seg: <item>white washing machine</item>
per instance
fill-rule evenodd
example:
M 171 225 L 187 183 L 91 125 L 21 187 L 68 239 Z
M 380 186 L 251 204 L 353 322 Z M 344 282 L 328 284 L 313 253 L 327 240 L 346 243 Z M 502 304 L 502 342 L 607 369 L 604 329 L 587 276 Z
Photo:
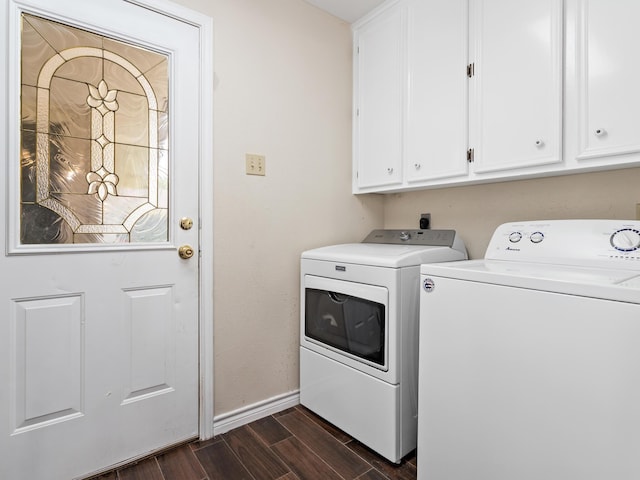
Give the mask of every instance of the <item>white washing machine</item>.
M 494 233 L 484 259 L 421 267 L 421 298 L 419 388 L 418 480 L 640 480 L 640 221 L 613 220 L 525 221 L 501 225 Z
M 417 375 L 419 287 L 420 263 L 442 262 L 467 259 L 466 250 L 462 241 L 453 230 L 375 230 L 361 243 L 337 245 L 306 251 L 301 256 L 300 403 L 391 461 L 398 462 L 416 447 L 417 431 Z

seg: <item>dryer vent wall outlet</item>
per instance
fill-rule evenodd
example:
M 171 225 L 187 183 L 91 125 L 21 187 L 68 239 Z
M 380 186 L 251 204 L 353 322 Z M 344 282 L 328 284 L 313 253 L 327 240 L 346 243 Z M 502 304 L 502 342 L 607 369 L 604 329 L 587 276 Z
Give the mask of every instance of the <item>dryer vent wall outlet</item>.
M 422 213 L 419 222 L 419 228 L 422 229 L 430 229 L 431 225 L 431 214 L 429 213 L 424 213 L 423 215 Z

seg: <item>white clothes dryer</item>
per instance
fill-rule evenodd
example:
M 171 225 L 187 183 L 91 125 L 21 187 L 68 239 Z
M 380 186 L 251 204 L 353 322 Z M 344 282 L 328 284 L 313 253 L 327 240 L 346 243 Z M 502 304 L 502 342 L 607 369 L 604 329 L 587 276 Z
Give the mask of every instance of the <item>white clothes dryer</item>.
M 453 230 L 375 230 L 361 243 L 337 245 L 305 251 L 301 260 L 300 403 L 391 461 L 398 462 L 416 447 L 417 431 L 417 377 L 419 286 L 420 264 L 433 261 L 442 262 L 467 259 L 466 250 L 462 241 Z
M 616 220 L 559 220 L 507 223 L 496 229 L 483 259 L 421 267 L 418 468 L 418 480 L 640 480 L 640 222 Z

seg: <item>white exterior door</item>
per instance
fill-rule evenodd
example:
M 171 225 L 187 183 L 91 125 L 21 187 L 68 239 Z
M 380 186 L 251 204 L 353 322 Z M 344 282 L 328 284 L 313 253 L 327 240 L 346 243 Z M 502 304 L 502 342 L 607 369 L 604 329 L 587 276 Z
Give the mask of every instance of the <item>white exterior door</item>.
M 81 0 L 1 0 L 3 43 L 10 51 L 4 67 L 8 74 L 5 139 L 1 156 L 0 219 L 0 478 L 65 480 L 87 474 L 198 435 L 199 423 L 198 327 L 199 291 L 198 183 L 200 53 L 197 27 L 124 1 L 87 3 Z M 194 257 L 185 259 L 177 254 L 180 246 L 189 245 Z M 181 228 L 181 218 L 193 219 L 193 228 Z

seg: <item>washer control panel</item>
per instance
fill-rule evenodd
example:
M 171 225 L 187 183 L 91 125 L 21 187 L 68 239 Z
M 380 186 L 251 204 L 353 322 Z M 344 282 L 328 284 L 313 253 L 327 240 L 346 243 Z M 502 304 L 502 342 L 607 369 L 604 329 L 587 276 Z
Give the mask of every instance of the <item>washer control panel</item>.
M 569 265 L 640 269 L 640 221 L 610 220 L 551 220 L 545 221 L 511 222 L 501 225 L 496 229 L 487 249 L 485 258 L 489 259 L 539 263 L 551 263 Z
M 635 228 L 622 228 L 611 234 L 611 245 L 616 249 L 623 252 L 633 252 L 640 249 L 640 231 Z

